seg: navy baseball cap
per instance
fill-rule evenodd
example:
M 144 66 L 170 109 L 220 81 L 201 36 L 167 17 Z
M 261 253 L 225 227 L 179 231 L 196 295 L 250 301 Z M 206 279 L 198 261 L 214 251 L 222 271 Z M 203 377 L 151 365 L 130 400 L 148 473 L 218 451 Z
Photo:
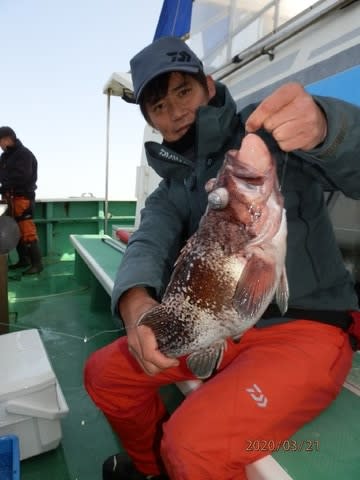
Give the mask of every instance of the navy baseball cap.
M 183 40 L 177 37 L 162 37 L 149 45 L 142 50 L 130 60 L 130 65 L 134 91 L 135 102 L 139 104 L 139 99 L 144 88 L 152 79 L 161 74 L 166 72 L 177 71 L 192 73 L 197 73 L 203 70 L 203 65 L 201 61 Z
M 12 139 L 16 139 L 16 135 L 13 129 L 7 126 L 4 126 L 0 127 L 0 139 L 7 137 L 11 137 Z

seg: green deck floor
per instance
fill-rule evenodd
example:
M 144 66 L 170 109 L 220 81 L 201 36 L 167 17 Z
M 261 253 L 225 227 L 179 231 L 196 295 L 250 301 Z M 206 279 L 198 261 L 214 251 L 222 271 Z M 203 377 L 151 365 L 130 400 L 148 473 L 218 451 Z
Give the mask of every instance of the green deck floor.
M 91 309 L 90 291 L 75 280 L 73 275 L 74 262 L 52 260 L 39 276 L 22 277 L 17 273 L 9 272 L 8 286 L 10 303 L 10 331 L 32 328 L 38 328 L 56 375 L 69 407 L 69 414 L 61 421 L 63 436 L 60 446 L 56 449 L 21 462 L 21 480 L 101 480 L 101 463 L 108 455 L 120 451 L 120 446 L 104 418 L 91 402 L 83 387 L 83 366 L 89 354 L 118 337 L 122 332 L 117 330 L 108 308 L 95 311 Z M 170 408 L 181 399 L 180 394 L 174 389 L 164 389 L 164 397 Z
M 61 420 L 63 436 L 60 446 L 54 450 L 21 462 L 21 480 L 101 480 L 101 464 L 109 454 L 122 450 L 104 418 L 91 402 L 84 389 L 82 379 L 84 363 L 91 352 L 110 342 L 123 333 L 116 326 L 110 312 L 110 304 L 99 310 L 92 309 L 90 289 L 75 279 L 73 258 L 66 261 L 52 259 L 47 262 L 45 270 L 39 276 L 23 277 L 17 273 L 9 272 L 10 331 L 32 328 L 38 328 L 70 410 L 69 414 Z M 295 480 L 333 480 L 340 478 L 347 480 L 357 480 L 360 476 L 360 399 L 344 388 L 341 396 L 328 410 L 292 438 L 298 440 L 319 440 L 320 450 L 309 452 L 280 452 L 273 455 Z M 179 404 L 182 396 L 174 386 L 163 390 L 164 398 L 170 409 Z M 360 354 L 356 354 L 352 371 L 349 377 L 350 383 L 360 386 Z M 339 469 L 339 457 L 343 462 Z

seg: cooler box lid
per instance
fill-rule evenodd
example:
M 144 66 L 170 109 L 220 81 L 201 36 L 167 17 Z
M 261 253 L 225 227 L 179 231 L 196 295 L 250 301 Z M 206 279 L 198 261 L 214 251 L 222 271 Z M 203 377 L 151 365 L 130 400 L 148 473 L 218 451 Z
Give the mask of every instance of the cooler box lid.
M 28 394 L 56 384 L 56 378 L 50 363 L 44 346 L 37 329 L 26 330 L 0 335 L 0 401 L 8 400 L 20 394 Z

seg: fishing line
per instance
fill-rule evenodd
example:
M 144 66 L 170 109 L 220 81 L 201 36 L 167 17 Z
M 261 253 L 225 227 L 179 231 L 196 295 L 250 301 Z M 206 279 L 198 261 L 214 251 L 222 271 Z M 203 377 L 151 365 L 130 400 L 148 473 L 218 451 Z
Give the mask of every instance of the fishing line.
M 9 302 L 10 304 L 15 303 L 30 302 L 32 301 L 45 300 L 49 298 L 59 297 L 61 296 L 74 294 L 83 292 L 89 289 L 89 287 L 85 286 L 84 287 L 80 287 L 77 289 L 70 290 L 62 292 L 50 294 L 36 296 L 30 297 L 16 298 L 12 299 L 10 296 Z
M 0 322 L 0 326 L 10 327 L 10 333 L 14 334 L 22 331 L 36 329 L 39 333 L 53 369 L 56 376 L 66 397 L 69 393 L 76 394 L 78 398 L 87 398 L 87 394 L 84 388 L 83 378 L 84 370 L 84 366 L 91 353 L 105 345 L 109 344 L 124 334 L 125 328 L 119 328 L 98 331 L 93 334 L 76 334 L 45 327 L 37 326 L 33 324 L 19 323 L 10 323 Z M 98 343 L 94 340 L 104 337 L 102 341 Z M 84 424 L 90 421 L 88 417 L 86 421 L 81 420 Z
M 281 191 L 285 180 L 286 173 L 288 161 L 288 152 L 283 152 L 284 156 L 284 161 L 282 167 L 281 173 L 281 177 L 279 183 L 279 191 Z
M 17 322 L 11 324 L 11 329 L 24 330 L 33 329 L 37 329 L 41 335 L 49 334 L 53 335 L 57 335 L 61 337 L 73 339 L 78 340 L 83 343 L 88 343 L 98 337 L 105 334 L 110 334 L 121 333 L 125 332 L 125 328 L 123 327 L 118 328 L 109 330 L 102 330 L 90 336 L 86 335 L 82 336 L 80 335 L 76 335 L 56 330 L 52 330 L 51 328 L 37 327 L 33 325 L 25 324 Z M 9 326 L 9 324 L 5 322 L 0 322 L 0 325 L 5 326 Z

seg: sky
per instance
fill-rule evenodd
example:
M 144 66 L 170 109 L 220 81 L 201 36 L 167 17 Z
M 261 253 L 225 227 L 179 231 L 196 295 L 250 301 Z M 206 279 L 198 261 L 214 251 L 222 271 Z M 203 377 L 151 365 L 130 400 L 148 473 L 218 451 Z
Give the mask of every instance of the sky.
M 128 72 L 130 58 L 153 40 L 163 0 L 0 0 L 0 125 L 12 126 L 21 141 L 34 153 L 38 161 L 38 199 L 53 199 L 92 193 L 95 197 L 105 197 L 107 95 L 103 95 L 103 88 L 113 72 Z M 140 164 L 145 123 L 137 105 L 128 104 L 118 97 L 112 97 L 110 113 L 110 138 L 108 195 L 110 199 L 135 199 L 136 166 Z

